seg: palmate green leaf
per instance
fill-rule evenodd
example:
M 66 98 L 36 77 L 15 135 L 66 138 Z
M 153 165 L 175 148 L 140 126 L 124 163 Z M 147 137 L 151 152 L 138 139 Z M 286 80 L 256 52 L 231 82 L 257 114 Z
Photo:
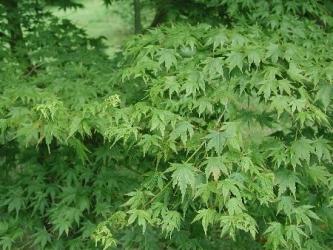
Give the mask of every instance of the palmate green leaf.
M 333 86 L 331 85 L 322 85 L 324 86 L 320 86 L 319 92 L 318 90 L 316 97 L 316 100 L 319 100 L 323 105 L 326 111 L 332 100 L 333 92 Z
M 292 100 L 289 104 L 291 108 L 291 110 L 294 114 L 295 111 L 301 112 L 305 110 L 307 103 L 307 101 L 305 99 L 301 98 L 300 99 L 296 99 Z
M 162 218 L 161 227 L 162 231 L 171 237 L 171 236 L 175 229 L 176 230 L 180 230 L 180 226 L 182 219 L 180 212 L 167 210 L 167 211 L 160 213 L 162 214 Z
M 159 63 L 165 65 L 167 71 L 169 71 L 172 66 L 176 66 L 177 64 L 177 59 L 176 57 L 177 55 L 174 50 L 170 49 L 162 49 L 157 53 L 159 58 Z
M 312 113 L 313 111 L 312 117 L 314 121 L 320 124 L 321 124 L 326 127 L 331 127 L 329 117 L 323 112 L 318 108 L 312 105 L 309 106 L 309 107 Z
M 12 247 L 15 241 L 15 239 L 13 239 L 10 237 L 6 236 L 2 236 L 0 239 L 0 247 L 1 245 L 4 250 L 5 250 L 9 249 L 8 250 L 12 249 Z
M 184 57 L 191 57 L 196 56 L 194 55 L 198 52 L 197 51 L 196 47 L 185 46 L 181 47 L 180 52 L 180 54 Z
M 331 62 L 324 70 L 326 74 L 327 79 L 331 84 L 333 81 L 333 72 L 332 74 L 333 65 Z
M 246 209 L 241 199 L 236 198 L 232 198 L 228 200 L 226 204 L 226 207 L 229 215 L 235 215 L 240 214 Z
M 282 77 L 282 73 L 280 68 L 275 66 L 266 66 L 263 71 L 264 75 L 264 79 L 269 81 L 274 80 L 274 81 L 278 79 L 280 77 Z
M 229 53 L 227 58 L 226 61 L 228 65 L 229 71 L 231 72 L 234 68 L 239 67 L 237 68 L 241 71 L 243 71 L 244 57 L 244 55 L 242 53 L 233 51 Z
M 197 170 L 191 163 L 172 163 L 170 168 L 167 169 L 166 172 L 172 172 L 171 179 L 172 177 L 172 183 L 173 187 L 178 186 L 181 192 L 182 198 L 182 200 L 184 200 L 187 188 L 190 187 L 194 189 L 196 180 Z
M 218 182 L 217 189 L 220 193 L 221 192 L 224 202 L 226 202 L 233 196 L 234 196 L 239 200 L 241 200 L 242 197 L 241 192 L 240 190 L 243 188 L 243 184 L 237 180 L 231 178 L 227 178 Z
M 291 216 L 294 212 L 295 206 L 294 207 L 295 202 L 294 198 L 290 196 L 281 196 L 279 199 L 277 207 L 277 214 L 279 214 L 281 212 L 288 216 L 288 217 L 291 222 Z
M 143 135 L 139 143 L 138 142 L 138 146 L 141 146 L 143 151 L 144 155 L 151 150 L 153 150 L 153 148 L 159 148 L 161 147 L 161 143 L 162 137 L 157 135 L 154 135 L 146 134 L 144 135 Z
M 287 247 L 287 242 L 284 235 L 284 227 L 281 223 L 277 222 L 271 222 L 270 224 L 269 222 L 269 227 L 266 229 L 265 233 L 267 236 L 267 240 L 266 245 L 270 247 L 272 247 L 273 250 L 279 249 L 279 247 Z
M 59 237 L 63 235 L 64 234 L 68 235 L 70 230 L 74 225 L 75 222 L 78 226 L 80 223 L 80 218 L 82 215 L 82 211 L 76 207 L 72 207 L 59 205 L 59 206 L 53 209 L 50 216 L 53 227 L 53 230 L 58 232 Z
M 314 150 L 312 145 L 312 141 L 308 139 L 304 138 L 300 138 L 302 139 L 296 140 L 293 142 L 292 143 L 289 150 L 290 154 L 290 162 L 293 167 L 296 168 L 297 165 L 301 166 L 302 165 L 302 161 L 306 161 L 308 163 L 310 162 L 310 158 L 311 154 Z
M 136 127 L 134 127 L 129 124 L 123 124 L 118 127 L 112 127 L 109 129 L 105 131 L 105 135 L 104 135 L 109 141 L 113 141 L 113 145 L 114 145 L 121 140 L 125 142 L 124 143 L 128 141 L 131 137 L 134 137 L 136 140 L 138 137 L 138 128 Z
M 150 122 L 151 123 L 150 130 L 151 131 L 157 130 L 160 131 L 161 135 L 164 136 L 165 130 L 167 125 L 169 124 L 173 127 L 175 126 L 176 120 L 176 116 L 172 113 L 168 111 L 156 109 L 152 109 L 152 114 Z
M 16 212 L 16 216 L 18 216 L 20 211 L 26 207 L 25 194 L 23 189 L 19 187 L 20 188 L 18 188 L 11 190 L 8 196 L 9 196 L 8 198 L 4 200 L 3 205 L 7 206 L 8 212 L 9 213 Z
M 230 170 L 228 165 L 225 164 L 224 159 L 224 158 L 220 156 L 221 157 L 208 157 L 206 161 L 203 163 L 206 165 L 205 172 L 207 181 L 211 175 L 212 176 L 213 176 L 214 181 L 216 181 L 220 179 L 221 173 L 227 176 L 230 174 Z
M 166 178 L 163 173 L 156 171 L 152 171 L 145 174 L 146 178 L 146 179 L 142 185 L 148 190 L 153 190 L 157 187 L 161 190 L 163 189 L 165 182 Z
M 294 63 L 290 63 L 289 66 L 289 68 L 287 72 L 288 74 L 291 78 L 292 79 L 296 81 L 301 82 L 304 80 L 305 80 L 303 69 L 302 71 L 299 67 L 299 66 Z
M 241 169 L 245 172 L 250 172 L 252 174 L 257 174 L 258 176 L 259 172 L 258 167 L 254 164 L 251 158 L 247 156 L 243 157 L 241 157 L 240 164 Z M 267 177 L 268 177 L 268 175 L 264 176 Z M 269 179 L 266 180 L 269 181 Z
M 99 242 L 103 247 L 103 250 L 104 250 L 108 249 L 117 245 L 117 243 L 113 236 L 112 232 L 111 231 L 108 226 L 103 223 L 99 225 L 98 225 L 96 229 L 92 235 L 92 237 L 95 242 L 95 244 L 96 248 Z
M 111 215 L 107 220 L 102 222 L 97 225 L 94 224 L 89 221 L 87 223 L 83 224 L 82 233 L 83 238 L 92 238 L 95 242 L 95 244 L 96 248 L 99 243 L 103 246 L 103 249 L 109 249 L 113 247 L 117 246 L 117 241 L 113 235 L 113 231 L 118 231 L 124 227 L 127 223 L 127 215 L 124 211 L 120 211 Z
M 279 45 L 277 44 L 272 43 L 268 45 L 266 49 L 267 49 L 266 53 L 266 57 L 270 58 L 273 63 L 277 63 L 279 58 L 281 58 L 283 57 L 283 53 Z
M 226 143 L 226 138 L 224 133 L 220 131 L 212 131 L 204 138 L 208 140 L 206 148 L 209 152 L 209 150 L 213 150 L 217 153 L 216 154 L 220 155 L 222 152 Z
M 227 43 L 229 39 L 226 32 L 220 29 L 216 32 L 215 32 L 207 39 L 206 46 L 213 45 L 213 48 L 214 52 L 217 48 L 221 48 L 222 49 L 225 43 Z
M 68 140 L 68 144 L 73 148 L 80 159 L 83 163 L 89 160 L 88 154 L 91 153 L 87 147 L 79 140 L 73 137 Z
M 231 32 L 231 46 L 237 47 L 238 46 L 243 46 L 248 42 L 248 38 L 240 33 L 238 32 Z
M 195 108 L 197 108 L 197 111 L 200 117 L 203 114 L 212 114 L 213 112 L 213 105 L 209 99 L 205 98 L 199 98 L 194 104 Z
M 51 242 L 51 236 L 47 231 L 45 228 L 41 230 L 40 230 L 33 235 L 34 239 L 34 244 L 35 246 L 39 246 L 43 249 L 44 249 L 47 243 L 50 242 Z
M 34 109 L 39 113 L 40 113 L 42 118 L 48 120 L 53 120 L 55 119 L 55 115 L 60 112 L 63 111 L 63 103 L 60 101 L 55 100 L 48 103 L 35 105 Z
M 308 237 L 301 228 L 300 226 L 296 225 L 289 225 L 285 227 L 285 237 L 287 241 L 288 242 L 296 245 L 300 248 L 302 248 L 302 240 L 304 237 Z
M 327 160 L 331 162 L 332 160 L 331 154 L 332 150 L 332 146 L 330 145 L 329 141 L 323 138 L 319 138 L 315 140 L 314 139 L 313 144 L 315 154 L 318 158 L 318 160 Z
M 155 74 L 157 74 L 157 73 L 160 69 L 161 68 L 159 63 L 151 59 L 151 58 L 147 56 L 144 56 L 140 58 L 140 59 L 137 63 L 137 64 L 128 69 L 128 72 L 124 71 L 122 78 L 123 81 L 127 78 L 133 75 L 135 77 L 140 77 L 140 76 L 144 77 L 146 72 L 147 71 L 151 71 Z M 146 77 L 145 80 L 147 80 Z
M 264 58 L 264 51 L 259 47 L 252 47 L 254 48 L 250 48 L 245 52 L 248 59 L 249 66 L 251 66 L 251 64 L 254 64 L 257 68 L 259 67 L 261 62 Z
M 222 57 L 216 57 L 214 58 L 207 58 L 207 60 L 203 63 L 205 63 L 204 70 L 204 74 L 210 79 L 219 78 L 223 78 L 224 76 L 224 61 Z
M 291 95 L 293 89 L 294 90 L 295 88 L 288 79 L 281 79 L 280 81 L 279 79 L 277 83 L 280 94 L 282 94 L 286 93 L 287 95 Z
M 69 129 L 69 133 L 68 138 L 73 136 L 76 132 L 80 132 L 82 135 L 81 130 L 81 126 L 82 118 L 75 116 L 77 117 L 73 117 L 73 118 L 70 125 Z
M 142 226 L 143 233 L 146 231 L 147 223 L 150 224 L 154 223 L 153 222 L 151 218 L 151 212 L 146 210 L 142 210 L 134 209 L 133 210 L 129 210 L 128 212 L 130 215 L 128 220 L 128 224 L 130 225 L 134 223 L 137 219 L 138 226 Z
M 329 180 L 332 176 L 332 175 L 325 166 L 317 166 L 313 165 L 315 166 L 309 166 L 306 170 L 306 171 L 309 176 L 313 181 L 316 185 L 328 185 L 329 181 Z
M 196 47 L 198 43 L 198 40 L 195 35 L 199 32 L 199 31 L 195 29 L 191 26 L 187 24 L 182 25 L 182 24 L 178 25 L 173 29 L 169 31 L 171 31 L 169 34 L 168 39 L 164 40 L 165 45 L 169 47 L 173 47 L 177 48 L 186 46 L 192 48 L 192 49 Z M 202 33 L 205 29 L 204 25 L 198 29 L 201 31 Z
M 245 134 L 243 123 L 239 121 L 233 121 L 231 122 L 225 122 L 222 127 L 223 130 L 226 138 L 226 142 L 228 146 L 229 150 L 233 150 L 240 151 L 244 147 L 243 134 Z
M 91 237 L 94 233 L 96 229 L 96 224 L 92 223 L 91 221 L 87 221 L 87 222 L 82 223 L 82 227 L 80 231 L 81 233 L 82 231 L 82 237 L 83 239 L 87 239 Z
M 283 171 L 279 171 L 276 175 L 276 183 L 278 186 L 278 195 L 280 196 L 284 193 L 289 189 L 295 198 L 296 196 L 296 184 L 301 184 L 301 182 L 299 178 L 295 173 L 290 171 L 285 170 Z
M 310 231 L 312 232 L 312 223 L 311 219 L 316 220 L 320 220 L 319 216 L 310 209 L 313 209 L 314 207 L 310 205 L 303 205 L 298 207 L 293 211 L 293 212 L 295 216 L 297 225 L 299 225 L 302 223 L 307 226 Z
M 186 96 L 196 96 L 198 95 L 200 91 L 205 91 L 206 84 L 205 83 L 204 75 L 202 72 L 192 69 L 191 69 L 187 76 L 185 83 L 182 86 L 181 90 L 185 92 L 186 94 Z
M 205 183 L 198 185 L 197 190 L 196 188 L 195 198 L 200 198 L 208 207 L 208 200 L 217 192 L 216 187 L 216 183 L 214 182 L 208 182 L 206 183 Z
M 254 239 L 258 231 L 257 230 L 257 226 L 256 222 L 252 217 L 245 213 L 239 213 L 241 214 L 233 215 L 223 215 L 219 218 L 221 229 L 222 227 L 221 233 L 221 237 L 226 236 L 224 235 L 229 234 L 230 237 L 235 240 L 235 238 L 237 230 L 241 230 L 250 233 L 253 238 Z
M 255 176 L 256 174 L 255 181 L 250 185 L 254 188 L 254 192 L 258 193 L 257 194 L 257 199 L 259 200 L 260 204 L 269 206 L 272 201 L 273 203 L 276 199 L 276 196 L 274 192 L 274 179 L 275 177 L 273 173 L 269 172 L 265 173 L 256 173 Z
M 186 145 L 187 140 L 192 137 L 194 133 L 193 126 L 190 122 L 184 121 L 180 121 L 182 122 L 177 123 L 174 130 L 170 133 L 170 139 L 173 140 L 180 138 L 183 144 Z
M 261 85 L 258 91 L 258 94 L 263 94 L 264 97 L 266 101 L 270 98 L 273 93 L 276 94 L 277 92 L 278 84 L 277 80 L 265 80 L 258 83 Z
M 270 105 L 272 110 L 277 112 L 278 116 L 279 119 L 280 117 L 284 112 L 291 113 L 291 109 L 289 105 L 289 104 L 291 100 L 289 97 L 285 96 L 271 96 L 270 98 L 271 102 Z
M 177 80 L 176 76 L 167 76 L 165 77 L 164 86 L 164 91 L 168 91 L 170 100 L 172 96 L 174 94 L 178 95 L 180 92 L 181 86 L 179 82 Z
M 208 208 L 206 209 L 202 209 L 197 212 L 198 213 L 194 218 L 192 222 L 192 223 L 197 221 L 201 220 L 204 231 L 207 236 L 207 230 L 209 225 L 212 225 L 217 221 L 218 217 L 218 213 L 213 209 Z
M 37 123 L 29 124 L 22 124 L 21 127 L 18 128 L 16 132 L 16 136 L 19 141 L 26 146 L 33 145 L 37 144 L 40 140 L 40 130 Z
M 313 239 L 307 239 L 304 244 L 304 248 L 307 250 L 324 250 L 325 248 L 317 241 Z
M 153 193 L 150 191 L 146 191 L 136 190 L 138 191 L 134 191 L 127 194 L 130 198 L 122 205 L 124 206 L 128 206 L 133 210 L 139 208 L 140 206 L 145 204 L 145 202 L 153 196 Z

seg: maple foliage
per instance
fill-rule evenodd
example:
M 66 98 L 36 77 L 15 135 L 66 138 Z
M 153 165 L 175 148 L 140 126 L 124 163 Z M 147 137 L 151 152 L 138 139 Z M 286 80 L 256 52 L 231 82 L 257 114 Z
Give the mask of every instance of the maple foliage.
M 139 36 L 131 37 L 118 58 L 110 60 L 103 54 L 100 40 L 88 39 L 82 30 L 47 15 L 27 32 L 26 42 L 32 62 L 42 67 L 36 75 L 28 76 L 4 41 L 0 48 L 5 59 L 1 61 L 0 90 L 0 157 L 2 168 L 0 187 L 0 246 L 4 249 L 17 249 L 27 247 L 38 249 L 243 249 L 332 249 L 333 216 L 332 122 L 333 114 L 332 10 L 329 1 L 226 1 L 197 1 L 217 10 L 222 7 L 226 10 L 228 23 L 223 23 L 224 18 L 209 24 L 200 18 L 188 16 L 188 20 L 165 25 Z
M 332 36 L 314 25 L 298 23 L 298 27 L 304 29 L 301 37 L 294 33 L 290 36 L 284 36 L 284 29 L 276 29 L 274 35 L 265 33 L 263 29 L 255 25 L 233 28 L 182 25 L 161 28 L 130 43 L 126 50 L 122 84 L 132 81 L 140 81 L 147 94 L 143 101 L 133 104 L 129 117 L 133 118 L 132 127 L 141 127 L 134 140 L 156 159 L 157 165 L 154 175 L 170 179 L 162 186 L 142 186 L 142 191 L 156 191 L 152 202 L 139 204 L 135 209 L 142 208 L 149 209 L 152 219 L 155 215 L 154 202 L 164 202 L 165 206 L 175 207 L 184 214 L 182 224 L 201 221 L 206 233 L 213 237 L 207 227 L 215 228 L 223 236 L 228 235 L 237 241 L 240 231 L 247 232 L 254 239 L 265 239 L 267 248 L 302 248 L 309 244 L 324 247 L 323 232 L 329 234 L 330 216 L 329 200 L 332 180 L 331 167 L 331 128 L 332 112 L 331 99 L 327 102 L 321 97 L 322 89 L 332 88 L 331 68 L 332 64 L 330 60 L 332 53 L 328 45 L 332 43 Z M 185 46 L 194 52 L 189 56 L 181 53 Z M 141 138 L 155 138 L 154 143 L 149 143 Z M 184 138 L 172 136 L 180 130 Z M 168 51 L 167 57 L 159 51 Z M 284 23 L 292 28 L 294 23 Z M 136 120 L 137 111 L 142 115 Z M 328 228 L 317 231 L 312 228 Z M 159 228 L 159 223 L 151 224 Z M 319 197 L 318 192 L 326 195 Z M 323 149 L 316 150 L 316 145 Z

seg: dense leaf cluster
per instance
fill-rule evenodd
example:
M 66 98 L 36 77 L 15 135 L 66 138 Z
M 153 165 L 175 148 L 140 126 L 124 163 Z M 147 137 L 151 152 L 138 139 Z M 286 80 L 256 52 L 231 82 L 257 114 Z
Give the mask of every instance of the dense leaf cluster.
M 147 94 L 144 100 L 135 104 L 130 114 L 123 122 L 133 119 L 126 127 L 131 127 L 131 133 L 137 140 L 144 153 L 156 158 L 156 170 L 150 175 L 155 181 L 132 194 L 128 204 L 130 208 L 129 213 L 135 213 L 136 219 L 145 227 L 146 223 L 163 228 L 171 220 L 160 212 L 160 206 L 169 213 L 177 213 L 181 220 L 174 218 L 174 226 L 169 230 L 178 229 L 184 223 L 201 221 L 206 233 L 208 227 L 217 228 L 221 236 L 228 235 L 234 240 L 239 230 L 247 232 L 270 248 L 299 247 L 324 246 L 330 237 L 331 213 L 330 205 L 332 182 L 331 166 L 332 114 L 332 53 L 329 47 L 332 42 L 332 36 L 309 24 L 295 26 L 291 23 L 286 23 L 273 34 L 268 34 L 257 26 L 245 26 L 232 29 L 208 27 L 204 25 L 195 27 L 183 26 L 161 29 L 132 42 L 126 50 L 126 62 L 122 75 L 123 81 L 142 79 L 142 87 L 146 88 Z M 127 137 L 128 132 L 114 130 L 111 138 Z M 153 191 L 153 198 L 143 199 L 141 193 Z M 286 34 L 286 30 L 300 30 Z M 136 213 L 143 210 L 147 213 L 143 215 Z
M 9 48 L 10 40 L 1 39 L 0 110 L 0 246 L 4 249 L 105 249 L 109 248 L 134 249 L 331 249 L 333 245 L 333 178 L 332 159 L 333 77 L 332 24 L 329 1 L 195 1 L 213 8 L 224 7 L 227 24 L 211 25 L 204 23 L 193 25 L 182 23 L 161 27 L 130 40 L 119 57 L 111 61 L 103 54 L 100 40 L 87 39 L 83 31 L 76 28 L 66 21 L 60 21 L 47 14 L 35 13 L 28 5 L 23 16 L 25 42 L 24 53 L 28 54 L 31 65 L 27 68 Z M 4 35 L 11 39 L 5 14 L 0 24 Z

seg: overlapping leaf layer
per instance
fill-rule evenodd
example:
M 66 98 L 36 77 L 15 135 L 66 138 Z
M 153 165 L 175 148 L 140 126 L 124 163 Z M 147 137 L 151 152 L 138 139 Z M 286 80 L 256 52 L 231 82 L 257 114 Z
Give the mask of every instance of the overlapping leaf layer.
M 42 74 L 27 78 L 14 63 L 2 62 L 6 71 L 1 73 L 0 122 L 2 171 L 0 189 L 0 245 L 5 249 L 27 246 L 44 249 L 88 249 L 116 247 L 129 249 L 332 249 L 333 215 L 332 123 L 333 115 L 333 50 L 332 21 L 327 9 L 315 1 L 272 1 L 271 5 L 263 1 L 221 1 L 230 18 L 230 25 L 211 26 L 203 23 L 196 25 L 180 24 L 162 27 L 130 40 L 113 69 L 104 56 L 87 40 L 76 35 L 68 39 L 64 52 L 36 58 L 45 66 Z M 79 53 L 72 47 L 77 45 L 75 38 L 81 41 Z M 218 6 L 220 1 L 208 1 Z M 259 9 L 256 2 L 262 3 Z

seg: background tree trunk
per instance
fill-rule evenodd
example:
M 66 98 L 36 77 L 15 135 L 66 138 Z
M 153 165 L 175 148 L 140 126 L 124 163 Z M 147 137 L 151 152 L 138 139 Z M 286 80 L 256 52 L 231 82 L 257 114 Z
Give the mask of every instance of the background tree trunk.
M 134 3 L 134 28 L 135 34 L 140 34 L 142 32 L 141 15 L 141 7 L 140 0 L 134 0 L 133 5 Z
M 158 26 L 166 21 L 168 13 L 168 9 L 170 4 L 170 0 L 158 0 L 156 4 L 156 12 L 153 20 L 151 24 L 151 27 L 158 27 Z
M 18 1 L 14 0 L 0 0 L 0 3 L 5 7 L 7 23 L 8 27 L 9 35 L 9 45 L 12 53 L 18 60 L 22 64 L 26 67 L 28 67 L 32 64 L 28 55 L 28 50 L 25 43 L 21 23 L 21 19 L 19 10 Z

